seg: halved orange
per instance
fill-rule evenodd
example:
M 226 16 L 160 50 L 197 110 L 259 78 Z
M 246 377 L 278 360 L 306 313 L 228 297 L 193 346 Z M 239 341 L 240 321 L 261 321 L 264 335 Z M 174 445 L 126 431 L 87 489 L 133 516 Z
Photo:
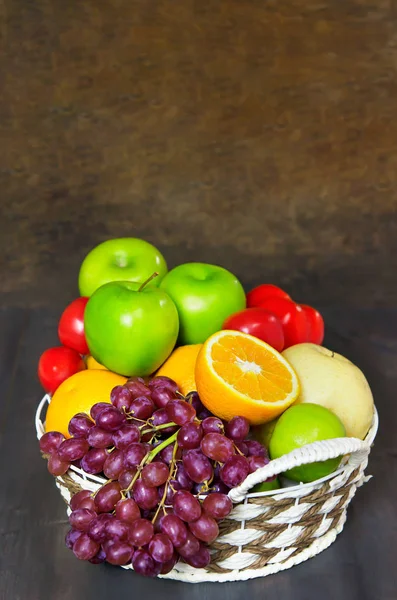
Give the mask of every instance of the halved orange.
M 223 330 L 212 335 L 204 344 L 197 358 L 195 375 L 197 390 L 201 400 L 208 410 L 220 418 L 228 420 L 237 415 L 246 417 L 253 424 L 260 424 L 274 419 L 290 406 L 296 399 L 299 393 L 299 382 L 296 374 L 286 359 L 268 344 L 250 335 L 236 331 Z

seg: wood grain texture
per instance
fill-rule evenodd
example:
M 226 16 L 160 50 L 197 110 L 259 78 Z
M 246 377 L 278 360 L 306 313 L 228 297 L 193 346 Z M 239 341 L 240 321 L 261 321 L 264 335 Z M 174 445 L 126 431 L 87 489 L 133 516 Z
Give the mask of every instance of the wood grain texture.
M 0 228 L 2 270 L 8 269 L 2 288 L 7 302 L 23 304 L 25 293 L 35 305 L 60 305 L 75 294 L 77 269 L 84 255 L 96 243 L 110 237 L 126 235 L 143 236 L 162 248 L 171 266 L 183 260 L 215 261 L 234 271 L 248 287 L 264 279 L 278 281 L 301 298 L 322 304 L 396 305 L 397 230 L 397 153 L 396 96 L 397 10 L 391 0 L 336 0 L 332 2 L 288 0 L 174 1 L 113 0 L 103 3 L 92 0 L 1 0 L 0 5 L 0 180 L 2 215 Z
M 373 390 L 380 416 L 380 428 L 370 459 L 368 470 L 375 477 L 358 491 L 348 511 L 348 519 L 344 531 L 330 548 L 320 555 L 292 569 L 266 578 L 236 583 L 192 585 L 169 581 L 149 580 L 115 567 L 101 565 L 95 566 L 77 560 L 64 545 L 67 522 L 64 503 L 40 455 L 33 425 L 34 413 L 42 392 L 36 378 L 36 359 L 43 350 L 56 342 L 57 312 L 51 309 L 0 309 L 0 354 L 6 371 L 12 373 L 12 377 L 0 376 L 1 411 L 0 464 L 2 477 L 0 491 L 0 600 L 106 600 L 111 592 L 119 598 L 157 597 L 163 600 L 215 600 L 220 594 L 232 600 L 274 598 L 288 600 L 395 600 L 397 584 L 395 567 L 397 552 L 396 526 L 397 460 L 395 393 L 397 385 L 397 316 L 395 310 L 366 310 L 330 309 L 324 312 L 328 326 L 327 345 L 348 356 L 364 370 Z M 9 408 L 3 411 L 5 397 Z

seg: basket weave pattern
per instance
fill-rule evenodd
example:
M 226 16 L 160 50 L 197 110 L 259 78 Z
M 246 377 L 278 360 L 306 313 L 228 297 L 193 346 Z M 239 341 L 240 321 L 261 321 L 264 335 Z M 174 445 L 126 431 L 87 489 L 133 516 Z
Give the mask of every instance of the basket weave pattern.
M 270 574 L 288 568 L 317 554 L 329 546 L 342 530 L 346 519 L 346 510 L 358 487 L 370 478 L 364 475 L 371 446 L 377 430 L 378 420 L 375 412 L 373 423 L 366 439 L 362 441 L 351 438 L 343 438 L 314 443 L 271 462 L 251 475 L 239 486 L 230 491 L 229 496 L 236 503 L 231 514 L 220 523 L 220 535 L 211 545 L 211 564 L 205 569 L 195 569 L 184 563 L 178 563 L 174 569 L 164 577 L 188 582 L 242 580 Z M 349 455 L 340 468 L 330 476 L 309 484 L 303 484 L 263 493 L 247 493 L 253 485 L 296 466 L 330 458 Z M 96 490 L 105 482 L 102 478 L 90 475 L 72 466 L 65 475 L 56 478 L 56 484 L 67 504 L 71 496 L 82 489 Z M 36 419 L 37 434 L 40 439 L 44 431 L 41 415 L 49 401 L 49 397 L 44 397 L 37 410 Z

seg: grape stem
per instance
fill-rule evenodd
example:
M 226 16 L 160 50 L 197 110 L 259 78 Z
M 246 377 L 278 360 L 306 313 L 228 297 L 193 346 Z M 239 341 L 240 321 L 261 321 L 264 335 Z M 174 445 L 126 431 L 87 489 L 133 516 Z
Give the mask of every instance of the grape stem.
M 167 482 L 165 483 L 163 495 L 155 513 L 152 519 L 152 523 L 154 524 L 157 518 L 159 513 L 162 507 L 164 511 L 164 506 L 170 481 L 173 477 L 176 469 L 176 459 L 175 461 L 178 444 L 175 441 L 171 463 L 170 473 Z
M 239 449 L 235 443 L 233 443 L 234 447 L 238 454 L 241 454 L 239 455 L 244 456 L 244 453 Z
M 157 426 L 155 426 L 147 430 L 145 430 L 145 433 L 148 433 L 152 431 L 156 431 L 164 429 L 168 428 L 166 427 L 176 426 L 176 423 L 172 422 L 167 423 Z
M 150 463 L 154 459 L 156 455 L 160 452 L 166 447 L 175 441 L 177 437 L 178 431 L 171 436 L 165 440 L 160 444 L 153 449 L 152 451 L 147 454 L 147 460 L 146 462 Z
M 142 283 L 138 290 L 138 292 L 141 292 L 148 283 L 153 280 L 153 279 L 159 275 L 159 273 L 158 272 L 154 272 L 149 278 Z

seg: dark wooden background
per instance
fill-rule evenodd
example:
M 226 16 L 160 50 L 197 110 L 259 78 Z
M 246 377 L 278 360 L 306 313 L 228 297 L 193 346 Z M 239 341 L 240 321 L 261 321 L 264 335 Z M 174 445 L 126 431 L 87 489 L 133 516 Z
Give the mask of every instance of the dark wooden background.
M 245 596 L 291 599 L 395 600 L 397 587 L 395 571 L 397 519 L 396 444 L 397 302 L 397 134 L 396 111 L 397 6 L 394 0 L 285 0 L 195 0 L 84 0 L 0 0 L 0 302 L 0 468 L 0 600 L 98 600 L 113 595 L 152 594 L 165 598 L 204 597 L 211 600 L 221 593 L 235 599 Z M 143 579 L 110 567 L 94 567 L 78 562 L 63 546 L 65 509 L 39 456 L 33 430 L 33 414 L 41 391 L 35 376 L 38 355 L 49 345 L 56 344 L 56 323 L 61 308 L 77 294 L 77 270 L 87 250 L 104 239 L 127 235 L 144 237 L 160 247 L 171 265 L 190 260 L 216 262 L 234 271 L 247 287 L 267 280 L 282 284 L 299 300 L 321 306 L 328 322 L 327 344 L 352 358 L 364 369 L 373 388 L 382 424 L 369 469 L 376 477 L 359 492 L 350 512 L 345 532 L 326 553 L 286 573 L 248 583 L 192 586 Z

